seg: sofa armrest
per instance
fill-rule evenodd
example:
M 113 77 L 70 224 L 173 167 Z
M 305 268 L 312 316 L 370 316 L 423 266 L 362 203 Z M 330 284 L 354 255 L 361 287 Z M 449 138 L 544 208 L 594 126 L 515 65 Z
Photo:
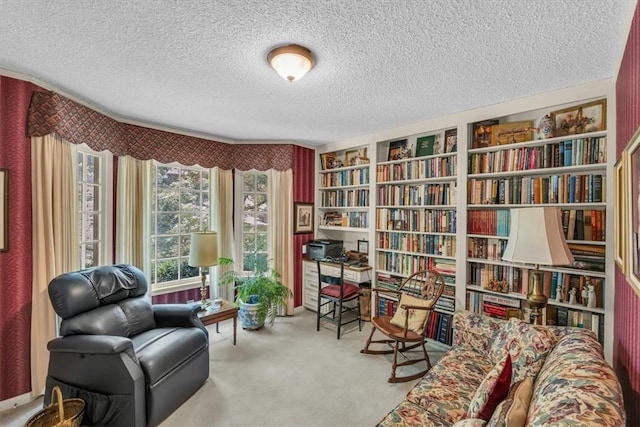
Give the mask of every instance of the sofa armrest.
M 48 350 L 52 353 L 72 353 L 95 354 L 111 354 L 126 353 L 132 360 L 137 361 L 132 341 L 126 337 L 102 335 L 71 335 L 50 340 L 47 346 Z
M 203 330 L 208 337 L 208 332 L 203 324 L 197 315 L 200 309 L 200 305 L 196 303 L 191 303 L 189 304 L 157 304 L 152 306 L 153 311 L 156 324 L 157 327 L 197 327 Z
M 470 311 L 463 310 L 455 313 L 453 320 L 453 346 L 465 346 L 481 353 L 488 354 L 494 339 L 498 332 L 506 323 L 506 321 L 481 315 Z

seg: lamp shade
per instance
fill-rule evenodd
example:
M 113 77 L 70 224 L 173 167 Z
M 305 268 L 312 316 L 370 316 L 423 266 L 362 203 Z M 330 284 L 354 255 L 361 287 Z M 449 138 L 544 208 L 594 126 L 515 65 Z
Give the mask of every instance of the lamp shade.
M 189 265 L 193 267 L 209 267 L 217 265 L 218 261 L 217 244 L 217 232 L 207 231 L 205 232 L 195 232 L 191 234 L 191 240 L 189 258 Z
M 294 44 L 285 46 L 277 47 L 270 52 L 267 59 L 272 68 L 283 78 L 292 82 L 301 78 L 314 66 L 315 61 L 311 53 L 308 49 Z
M 563 230 L 560 209 L 551 207 L 536 207 L 532 208 L 511 209 L 510 231 L 507 244 L 502 257 L 504 261 L 553 266 L 569 265 L 573 264 L 574 258 L 566 242 Z

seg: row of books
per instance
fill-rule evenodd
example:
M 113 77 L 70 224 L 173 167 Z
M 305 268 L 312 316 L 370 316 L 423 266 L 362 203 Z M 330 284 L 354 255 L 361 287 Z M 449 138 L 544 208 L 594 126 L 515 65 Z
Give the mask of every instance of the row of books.
M 395 206 L 402 205 L 425 206 L 437 205 L 444 206 L 452 205 L 456 203 L 456 184 L 453 182 L 449 183 L 427 184 L 408 185 L 410 184 L 387 184 L 378 186 L 378 204 L 382 206 Z
M 379 269 L 405 276 L 409 276 L 414 272 L 428 269 L 432 269 L 446 275 L 455 275 L 456 269 L 456 263 L 455 259 L 450 259 L 438 258 L 433 256 L 423 255 L 416 255 L 402 254 L 390 252 L 378 251 L 376 258 L 377 265 Z
M 543 290 L 546 295 L 549 295 L 551 300 L 559 302 L 569 303 L 573 303 L 577 305 L 588 306 L 589 291 L 592 287 L 594 301 L 592 308 L 604 308 L 604 280 L 603 278 L 572 274 L 554 271 L 555 272 L 546 272 L 543 276 Z M 574 294 L 572 302 L 572 293 Z
M 383 270 L 404 275 L 409 275 L 414 272 L 430 268 L 433 264 L 432 260 L 434 256 L 446 256 L 455 257 L 455 251 L 449 249 L 450 254 L 440 253 L 436 253 L 432 254 L 424 253 L 409 254 L 393 252 L 388 252 L 387 250 L 378 248 L 377 251 L 377 260 L 379 268 Z M 440 251 L 448 250 L 447 248 L 442 248 Z
M 605 228 L 606 220 L 606 214 L 604 210 L 565 210 L 562 210 L 562 224 L 566 240 L 602 241 L 606 240 Z
M 436 255 L 455 256 L 456 250 L 456 237 L 452 236 L 396 233 L 378 232 L 378 249 L 385 249 Z
M 352 190 L 330 190 L 321 192 L 321 207 L 364 207 L 369 205 L 369 189 L 354 189 Z
M 494 295 L 481 292 L 471 291 L 467 291 L 466 298 L 466 304 L 467 310 L 480 314 L 484 314 L 491 317 L 500 318 L 505 320 L 511 317 L 523 318 L 523 313 L 520 304 L 521 304 L 520 300 L 504 297 Z
M 594 292 L 591 296 L 593 299 L 591 308 L 603 308 L 605 301 L 604 291 L 605 287 L 604 278 L 585 275 L 558 271 L 544 271 L 542 275 L 543 293 L 549 297 L 551 303 L 557 302 L 573 304 L 585 307 L 589 304 L 589 291 Z M 478 286 L 495 292 L 528 294 L 529 274 L 530 269 L 500 265 L 484 264 L 476 262 L 469 262 L 469 284 Z
M 363 228 L 367 228 L 369 225 L 369 214 L 365 211 L 352 211 L 346 212 L 330 211 L 324 213 L 322 224 L 328 226 L 348 227 Z
M 594 313 L 587 311 L 560 306 L 548 305 L 542 312 L 542 320 L 543 324 L 553 326 L 564 326 L 584 328 L 590 330 L 594 333 L 601 344 L 604 344 L 604 315 L 599 313 Z
M 428 178 L 449 177 L 457 175 L 457 156 L 449 157 L 427 158 L 421 159 L 414 159 L 399 163 L 378 165 L 376 169 L 377 182 L 407 180 Z
M 508 241 L 506 239 L 490 238 L 469 237 L 467 241 L 467 248 L 468 256 L 472 258 L 477 258 L 491 260 L 501 260 L 503 253 Z
M 414 209 L 384 208 L 378 208 L 376 211 L 376 228 L 380 230 L 412 231 L 419 232 L 441 232 L 456 233 L 456 210 L 452 209 L 448 210 Z
M 529 170 L 536 169 L 563 167 L 578 165 L 599 164 L 606 162 L 606 137 L 595 137 L 593 138 L 581 138 L 546 144 L 542 146 L 530 147 L 523 147 L 484 153 L 475 153 L 470 156 L 468 162 L 468 170 L 470 174 Z
M 497 292 L 510 293 L 523 293 L 523 288 L 522 284 L 527 282 L 523 280 L 523 270 L 528 273 L 528 270 L 504 265 L 485 264 L 471 261 L 468 265 L 469 273 L 468 284 L 477 286 Z M 524 292 L 527 292 L 526 286 Z
M 579 175 L 563 174 L 544 177 L 513 177 L 498 179 L 471 179 L 468 183 L 468 204 L 529 204 L 580 203 L 595 203 L 602 202 L 605 198 L 606 177 L 601 174 L 589 174 Z
M 467 232 L 470 234 L 479 234 L 484 235 L 508 237 L 510 225 L 510 210 L 475 210 L 467 212 Z
M 320 187 L 330 187 L 350 185 L 363 185 L 369 183 L 369 168 L 358 169 L 344 170 L 320 174 Z
M 383 273 L 377 273 L 377 282 L 376 287 L 386 289 L 394 290 L 398 290 L 402 283 L 405 278 L 401 276 L 396 276 Z M 450 276 L 443 276 L 445 283 L 445 287 L 442 296 L 455 299 L 455 278 Z

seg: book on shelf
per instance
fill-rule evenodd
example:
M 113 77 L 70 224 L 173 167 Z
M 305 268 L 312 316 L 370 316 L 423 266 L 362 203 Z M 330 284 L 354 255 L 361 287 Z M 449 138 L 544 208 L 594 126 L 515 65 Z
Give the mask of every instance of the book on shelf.
M 444 136 L 445 143 L 444 144 L 444 153 L 453 153 L 457 151 L 457 128 L 453 129 L 449 129 L 445 131 Z
M 499 305 L 516 308 L 520 308 L 520 302 L 519 300 L 507 297 L 503 297 L 498 295 L 490 294 L 483 295 L 483 300 L 492 304 Z
M 418 136 L 416 144 L 415 157 L 421 157 L 435 154 L 434 152 L 434 148 L 436 137 L 436 135 L 431 135 L 427 136 L 419 137 Z
M 388 157 L 387 161 L 398 160 L 403 159 L 411 157 L 408 145 L 408 139 L 401 139 L 403 140 L 398 140 L 390 142 L 389 146 Z

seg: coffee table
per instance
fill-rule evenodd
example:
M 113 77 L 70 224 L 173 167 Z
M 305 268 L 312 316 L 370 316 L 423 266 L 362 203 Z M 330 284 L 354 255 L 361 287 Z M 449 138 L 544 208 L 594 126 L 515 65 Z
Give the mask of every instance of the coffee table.
M 220 308 L 214 309 L 211 304 L 204 310 L 198 312 L 198 316 L 204 325 L 216 324 L 216 332 L 219 333 L 218 324 L 221 321 L 233 319 L 233 344 L 236 345 L 237 316 L 238 308 L 233 306 L 233 304 L 223 300 L 221 304 Z

